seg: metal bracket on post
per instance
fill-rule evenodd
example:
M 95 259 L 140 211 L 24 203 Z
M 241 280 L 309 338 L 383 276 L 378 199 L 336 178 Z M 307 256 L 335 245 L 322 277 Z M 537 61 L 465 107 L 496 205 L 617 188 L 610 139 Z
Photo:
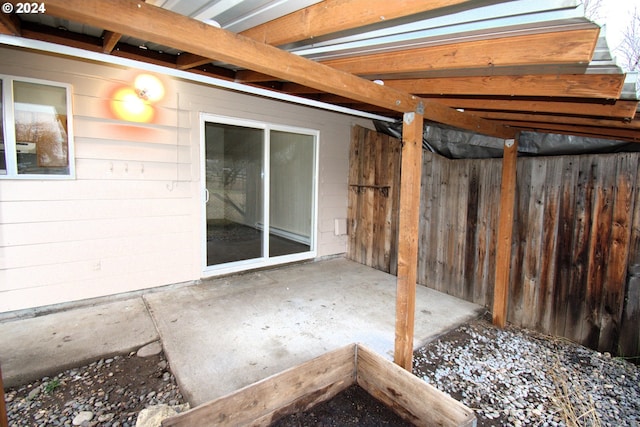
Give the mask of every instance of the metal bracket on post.
M 509 148 L 513 146 L 515 142 L 515 140 L 513 139 L 505 139 L 504 143 L 505 147 Z
M 420 101 L 417 106 L 416 109 L 416 113 L 421 115 L 424 116 L 425 109 L 424 105 L 422 101 Z

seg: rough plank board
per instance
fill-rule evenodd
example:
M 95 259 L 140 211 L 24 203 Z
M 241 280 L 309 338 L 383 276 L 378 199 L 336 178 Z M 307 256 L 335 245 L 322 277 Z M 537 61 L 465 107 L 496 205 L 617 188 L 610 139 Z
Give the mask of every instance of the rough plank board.
M 386 272 L 397 273 L 397 251 L 398 217 L 397 212 L 399 200 L 398 186 L 400 171 L 400 140 L 357 126 L 352 131 L 349 166 L 349 209 L 348 213 L 349 235 L 348 257 L 353 260 Z
M 357 349 L 357 371 L 356 380 L 358 384 L 371 395 L 385 404 L 404 419 L 418 426 L 473 426 L 477 423 L 472 411 L 459 402 L 397 366 L 389 364 L 387 360 L 364 347 L 359 345 Z
M 554 322 L 550 332 L 555 335 L 564 336 L 566 323 L 567 309 L 566 301 L 571 280 L 571 263 L 574 233 L 573 235 L 575 211 L 574 207 L 576 195 L 575 187 L 577 182 L 579 161 L 575 158 L 564 158 L 561 180 L 559 207 L 557 246 L 558 251 L 555 255 L 557 268 L 554 280 L 557 284 L 554 289 L 553 299 L 556 309 Z
M 531 327 L 542 332 L 565 337 L 600 350 L 625 355 L 640 355 L 639 310 L 637 281 L 626 277 L 629 266 L 640 265 L 640 212 L 637 207 L 639 195 L 638 153 L 522 158 L 518 160 L 518 179 L 510 278 L 514 288 L 509 297 L 508 319 L 515 324 Z M 453 160 L 425 151 L 422 167 L 421 200 L 417 278 L 419 284 L 486 306 L 491 304 L 496 273 L 496 257 L 501 159 Z M 385 238 L 393 256 L 397 247 L 397 234 L 393 233 L 391 239 Z M 397 218 L 397 211 L 387 205 L 387 214 Z M 397 179 L 389 179 L 390 187 L 398 188 Z M 357 215 L 373 215 L 361 209 Z M 362 252 L 374 250 L 361 245 Z
M 640 355 L 640 317 L 640 209 L 634 208 L 632 211 L 632 228 L 630 237 L 629 250 L 628 271 L 626 280 L 625 299 L 625 304 L 621 321 L 621 326 L 619 344 L 619 355 L 626 356 Z M 633 191 L 635 195 L 634 206 L 640 201 L 640 174 L 637 173 Z M 638 158 L 635 158 L 636 169 L 638 166 Z
M 279 417 L 301 410 L 305 410 L 331 398 L 355 382 L 355 345 L 350 345 L 328 353 L 243 388 L 235 392 L 199 406 L 191 410 L 162 422 L 162 427 L 177 426 L 196 426 L 215 425 L 220 427 L 241 425 L 266 426 Z
M 543 159 L 537 159 L 531 162 L 530 186 L 531 190 L 527 208 L 528 214 L 528 235 L 525 241 L 523 263 L 523 274 L 521 281 L 523 292 L 522 297 L 523 315 L 521 321 L 523 326 L 531 328 L 535 327 L 537 322 L 536 309 L 539 304 L 540 267 L 542 254 L 541 254 L 544 213 L 544 199 L 547 161 Z
M 473 411 L 454 399 L 370 350 L 357 344 L 352 344 L 326 354 L 241 389 L 230 394 L 163 421 L 162 427 L 187 427 L 204 425 L 227 426 L 245 425 L 254 426 L 267 426 L 281 417 L 299 411 L 305 411 L 333 397 L 350 386 L 356 383 L 375 398 L 388 406 L 400 416 L 418 426 L 475 426 L 476 420 Z
M 610 248 L 613 200 L 614 194 L 613 182 L 615 178 L 615 157 L 607 156 L 596 160 L 599 172 L 593 184 L 593 198 L 592 223 L 587 225 L 590 229 L 587 256 L 588 261 L 585 287 L 584 310 L 584 316 L 581 320 L 580 342 L 591 348 L 597 348 L 600 334 L 602 312 L 599 307 L 604 287 L 605 277 Z
M 601 314 L 600 323 L 600 334 L 597 348 L 601 351 L 617 352 L 616 343 L 620 334 L 620 330 L 624 309 L 625 290 L 632 224 L 631 208 L 635 205 L 634 185 L 636 181 L 638 164 L 635 156 L 627 154 L 614 157 L 617 173 L 613 184 L 612 207 L 612 217 L 609 225 L 610 231 L 610 236 L 608 256 L 606 260 L 603 288 L 596 307 Z
M 536 329 L 547 331 L 551 330 L 555 309 L 553 295 L 556 284 L 554 280 L 556 269 L 557 238 L 559 225 L 559 208 L 560 202 L 559 195 L 562 173 L 562 158 L 558 157 L 549 159 L 546 170 L 546 183 L 544 203 L 545 208 L 542 228 L 541 257 L 541 262 L 539 280 L 539 302 L 536 308 Z
M 572 240 L 571 257 L 565 268 L 570 268 L 569 281 L 566 285 L 568 289 L 565 302 L 567 306 L 565 328 L 562 335 L 576 342 L 581 342 L 581 322 L 586 316 L 584 303 L 585 299 L 587 270 L 589 265 L 588 256 L 589 234 L 589 226 L 592 220 L 594 181 L 599 172 L 596 164 L 591 156 L 578 158 L 578 172 L 575 202 L 573 209 L 575 213 L 572 229 Z

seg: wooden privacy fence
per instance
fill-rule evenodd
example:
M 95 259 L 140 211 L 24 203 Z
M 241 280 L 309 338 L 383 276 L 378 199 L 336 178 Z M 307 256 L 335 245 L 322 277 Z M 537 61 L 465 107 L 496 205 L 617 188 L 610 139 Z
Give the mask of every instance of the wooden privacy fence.
M 517 180 L 507 321 L 514 324 L 569 339 L 595 349 L 625 356 L 640 355 L 640 158 L 638 152 L 618 154 L 519 158 L 517 166 Z M 420 284 L 490 308 L 493 300 L 497 225 L 500 191 L 501 159 L 450 160 L 426 151 L 423 162 L 418 279 Z M 399 187 L 400 141 L 359 127 L 354 129 L 351 142 L 348 258 L 395 275 L 397 242 L 397 191 Z

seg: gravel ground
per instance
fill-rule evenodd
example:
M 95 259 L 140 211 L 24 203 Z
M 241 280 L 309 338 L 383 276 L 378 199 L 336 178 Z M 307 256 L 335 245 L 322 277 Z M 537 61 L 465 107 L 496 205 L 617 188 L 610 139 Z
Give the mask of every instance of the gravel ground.
M 103 359 L 82 367 L 65 371 L 51 378 L 45 377 L 38 381 L 5 391 L 9 426 L 78 426 L 130 427 L 135 426 L 139 411 L 149 406 L 163 404 L 174 406 L 183 404 L 184 400 L 166 361 L 162 353 L 154 356 L 138 357 L 135 352 L 128 355 Z
M 620 359 L 611 357 L 562 340 L 513 327 L 500 330 L 484 320 L 477 320 L 464 325 L 414 352 L 414 374 L 454 397 L 475 410 L 479 426 L 640 426 L 640 367 Z M 184 400 L 163 355 L 142 358 L 132 354 L 106 359 L 5 391 L 10 426 L 83 426 L 134 427 L 139 411 L 151 405 L 166 404 L 172 406 L 183 404 Z M 83 422 L 82 415 L 90 419 Z
M 478 320 L 462 326 L 414 353 L 414 374 L 454 397 L 475 410 L 479 426 L 640 426 L 640 367 L 618 358 L 596 352 L 570 342 L 514 327 L 508 327 L 503 330 L 494 327 L 486 320 Z

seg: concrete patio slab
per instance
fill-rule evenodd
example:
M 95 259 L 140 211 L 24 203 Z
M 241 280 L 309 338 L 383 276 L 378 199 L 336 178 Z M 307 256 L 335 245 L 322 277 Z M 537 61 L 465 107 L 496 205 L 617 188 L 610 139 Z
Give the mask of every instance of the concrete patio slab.
M 106 299 L 94 304 L 30 318 L 0 321 L 0 360 L 6 388 L 116 354 L 126 354 L 161 338 L 166 357 L 185 397 L 193 407 L 332 350 L 351 343 L 362 343 L 388 359 L 392 360 L 395 334 L 395 277 L 342 258 L 329 260 L 288 266 L 204 281 L 196 285 L 164 288 L 111 302 Z M 416 347 L 481 314 L 482 307 L 423 287 L 417 286 L 415 343 Z
M 144 297 L 158 327 L 168 360 L 185 396 L 192 405 L 198 405 L 332 350 L 351 343 L 361 343 L 392 360 L 395 334 L 395 277 L 368 267 L 343 259 L 298 265 L 228 277 L 173 291 L 149 294 Z M 423 287 L 417 287 L 415 345 L 419 345 L 480 314 L 482 307 Z
M 11 321 L 0 323 L 0 359 L 5 388 L 21 384 L 74 367 L 78 367 L 103 357 L 129 353 L 145 344 L 158 340 L 159 336 L 142 298 L 131 299 L 62 311 L 37 317 Z

